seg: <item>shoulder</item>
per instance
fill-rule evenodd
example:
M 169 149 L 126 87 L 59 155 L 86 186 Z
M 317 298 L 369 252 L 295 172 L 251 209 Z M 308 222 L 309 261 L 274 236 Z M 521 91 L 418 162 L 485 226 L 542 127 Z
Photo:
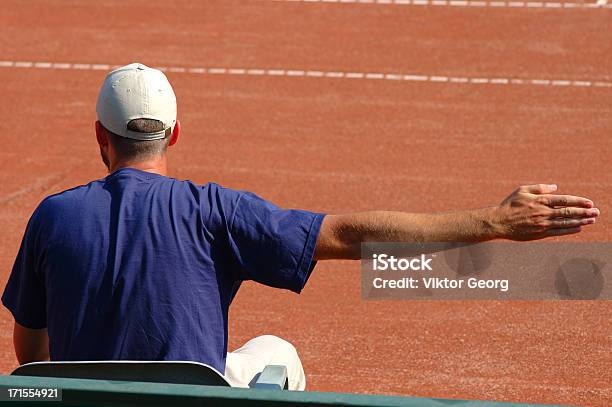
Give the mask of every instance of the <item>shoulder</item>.
M 201 185 L 195 184 L 190 181 L 186 181 L 191 189 L 195 188 L 197 191 L 199 204 L 205 224 L 210 226 L 211 230 L 216 225 L 221 225 L 230 226 L 237 212 L 241 211 L 245 201 L 256 195 L 250 192 L 231 188 L 212 182 Z
M 44 198 L 40 204 L 40 207 L 52 207 L 55 205 L 62 205 L 80 199 L 93 190 L 102 189 L 103 187 L 103 180 L 96 180 L 87 184 L 81 185 L 56 193 L 50 195 Z
M 210 182 L 199 186 L 200 191 L 207 197 L 211 204 L 222 205 L 236 205 L 244 195 L 248 195 L 250 193 L 245 191 L 229 188 L 213 182 Z
M 84 185 L 80 185 L 57 193 L 52 194 L 44 198 L 39 204 L 32 215 L 32 219 L 38 221 L 43 221 L 52 217 L 54 218 L 61 215 L 68 216 L 74 210 L 80 207 L 84 207 L 83 203 L 90 193 L 99 197 L 94 191 L 101 190 L 103 185 L 101 180 L 96 180 Z

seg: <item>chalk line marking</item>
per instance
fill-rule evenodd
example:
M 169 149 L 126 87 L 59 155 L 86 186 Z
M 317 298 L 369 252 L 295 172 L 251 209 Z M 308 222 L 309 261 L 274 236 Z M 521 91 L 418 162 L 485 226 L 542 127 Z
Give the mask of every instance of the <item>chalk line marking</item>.
M 68 170 L 67 172 L 57 173 L 43 176 L 39 177 L 30 184 L 22 187 L 12 192 L 0 197 L 0 205 L 3 205 L 16 199 L 24 195 L 37 190 L 42 190 L 47 191 L 51 190 L 61 182 L 69 172 Z
M 216 67 L 175 67 L 159 66 L 156 68 L 166 72 L 178 74 L 246 76 L 259 76 L 297 78 L 319 78 L 328 79 L 386 81 L 421 82 L 484 85 L 526 85 L 564 87 L 585 87 L 612 88 L 612 81 L 606 80 L 585 80 L 526 78 L 508 78 L 498 77 L 492 78 L 478 77 L 431 75 L 405 74 L 396 72 L 384 73 L 380 72 L 330 71 L 295 69 L 234 68 Z M 97 70 L 106 71 L 120 67 L 115 65 L 103 64 L 68 63 L 20 61 L 0 61 L 0 68 L 36 69 L 77 70 Z
M 612 4 L 608 4 L 608 0 L 598 0 L 594 3 L 590 2 L 578 2 L 524 1 L 500 1 L 490 0 L 486 1 L 474 0 L 259 0 L 268 2 L 293 3 L 322 4 L 363 4 L 376 5 L 399 6 L 423 6 L 446 7 L 505 8 L 553 9 L 612 9 Z

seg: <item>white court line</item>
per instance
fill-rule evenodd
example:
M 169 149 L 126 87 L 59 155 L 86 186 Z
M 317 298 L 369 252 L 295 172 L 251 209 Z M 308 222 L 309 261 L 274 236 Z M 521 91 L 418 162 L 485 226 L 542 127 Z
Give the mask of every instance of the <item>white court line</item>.
M 409 6 L 459 7 L 496 8 L 518 8 L 541 9 L 612 9 L 612 4 L 608 4 L 608 0 L 597 0 L 597 2 L 555 2 L 549 1 L 545 2 L 537 1 L 500 1 L 490 0 L 486 1 L 472 0 L 259 0 L 269 2 L 321 4 L 357 4 Z
M 497 77 L 493 78 L 458 76 L 424 75 L 395 73 L 343 71 L 328 71 L 297 69 L 270 69 L 248 68 L 198 67 L 157 67 L 158 69 L 175 74 L 250 76 L 259 76 L 297 78 L 301 77 L 306 78 L 356 80 L 419 82 L 483 85 L 531 85 L 535 86 L 612 88 L 612 81 L 604 80 L 580 80 L 558 79 L 522 78 L 509 78 Z M 37 62 L 25 61 L 0 61 L 0 68 L 76 70 L 108 70 L 117 68 L 119 66 L 106 64 L 66 63 Z

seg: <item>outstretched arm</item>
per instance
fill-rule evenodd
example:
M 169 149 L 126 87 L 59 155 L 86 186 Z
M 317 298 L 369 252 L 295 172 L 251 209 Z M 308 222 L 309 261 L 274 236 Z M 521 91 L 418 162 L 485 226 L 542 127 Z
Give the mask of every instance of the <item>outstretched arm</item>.
M 475 243 L 499 238 L 515 240 L 535 240 L 547 237 L 579 233 L 582 227 L 594 223 L 599 211 L 589 199 L 568 195 L 551 195 L 557 189 L 556 185 L 539 185 L 521 186 L 498 206 L 489 208 L 457 212 L 433 214 L 423 214 L 382 211 L 375 211 L 341 215 L 327 215 L 322 224 L 314 256 L 316 260 L 335 259 L 360 259 L 360 243 L 365 242 L 406 242 L 423 243 L 446 242 Z

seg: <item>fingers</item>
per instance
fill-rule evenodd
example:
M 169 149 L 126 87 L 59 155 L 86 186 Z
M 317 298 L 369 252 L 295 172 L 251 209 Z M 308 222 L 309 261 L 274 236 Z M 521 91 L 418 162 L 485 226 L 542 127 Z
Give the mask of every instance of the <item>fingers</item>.
M 569 195 L 545 195 L 540 198 L 540 202 L 545 205 L 552 207 L 570 207 L 589 208 L 593 208 L 594 204 L 591 200 L 581 197 Z
M 595 224 L 596 218 L 600 213 L 597 208 L 588 208 L 590 209 L 571 207 L 563 207 L 565 208 L 552 209 L 550 216 L 550 220 L 547 226 L 550 228 L 562 229 L 580 227 Z
M 564 218 L 562 219 L 555 219 L 551 220 L 548 227 L 555 229 L 559 229 L 574 228 L 582 226 L 590 225 L 595 223 L 595 218 L 588 218 L 578 219 Z
M 534 194 L 548 194 L 556 191 L 557 189 L 557 185 L 555 184 L 536 184 L 532 185 L 528 185 L 522 186 L 519 189 L 520 191 L 529 193 Z
M 595 208 L 587 208 L 589 209 L 574 207 L 565 207 L 561 208 L 556 208 L 551 211 L 550 218 L 593 218 L 598 217 L 600 213 L 599 209 Z

